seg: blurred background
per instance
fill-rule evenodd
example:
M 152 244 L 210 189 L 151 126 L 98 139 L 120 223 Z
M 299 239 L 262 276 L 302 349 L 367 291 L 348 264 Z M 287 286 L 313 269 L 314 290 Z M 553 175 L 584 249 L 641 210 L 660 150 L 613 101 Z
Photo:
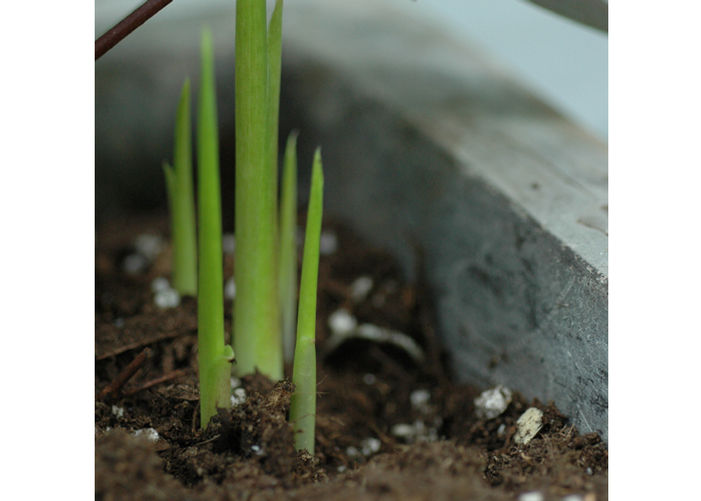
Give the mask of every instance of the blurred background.
M 608 38 L 606 33 L 573 21 L 525 0 L 375 0 L 376 3 L 412 11 L 417 15 L 428 18 L 439 24 L 452 35 L 465 41 L 504 71 L 509 73 L 535 94 L 600 140 L 607 141 L 608 125 Z M 96 0 L 95 37 L 99 36 L 140 4 L 144 0 Z M 150 23 L 168 19 L 185 18 L 203 9 L 231 6 L 233 12 L 234 0 L 175 0 L 161 11 Z M 326 0 L 318 2 L 322 7 L 325 2 L 339 0 Z

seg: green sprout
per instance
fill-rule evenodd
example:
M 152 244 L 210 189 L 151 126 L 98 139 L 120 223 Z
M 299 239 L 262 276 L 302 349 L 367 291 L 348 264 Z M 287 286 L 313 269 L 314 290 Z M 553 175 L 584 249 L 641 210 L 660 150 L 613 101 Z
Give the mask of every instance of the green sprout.
M 276 70 L 269 66 L 268 55 L 268 37 L 266 18 L 266 2 L 258 0 L 240 0 L 236 2 L 235 93 L 236 166 L 235 185 L 235 227 L 237 242 L 235 261 L 237 293 L 234 303 L 234 348 L 237 354 L 237 372 L 241 375 L 249 374 L 257 370 L 275 380 L 283 377 L 283 361 L 278 309 L 276 258 L 277 241 L 276 224 L 277 173 L 276 158 L 271 162 L 271 151 L 273 121 L 277 123 L 277 113 L 273 120 L 271 111 L 272 91 L 280 84 L 270 85 Z M 272 17 L 273 21 L 281 23 L 281 0 L 277 0 L 276 8 L 280 14 Z M 271 26 L 270 39 L 280 38 L 281 29 Z
M 290 420 L 299 431 L 295 437 L 295 446 L 298 450 L 306 449 L 310 454 L 314 454 L 314 440 L 316 401 L 316 361 L 315 340 L 317 285 L 319 261 L 319 251 L 323 201 L 323 176 L 320 150 L 317 148 L 314 157 L 303 256 L 298 313 L 297 336 L 294 356 L 293 375 L 292 380 L 296 389 L 292 396 L 290 410 Z
M 280 227 L 278 273 L 279 273 L 278 284 L 284 359 L 287 363 L 292 362 L 294 353 L 296 321 L 295 323 L 297 267 L 296 236 L 297 181 L 296 133 L 292 133 L 288 138 L 285 151 L 280 206 Z
M 171 216 L 172 254 L 173 263 L 171 280 L 175 289 L 182 295 L 195 295 L 197 288 L 197 259 L 194 200 L 192 173 L 192 163 L 190 121 L 190 79 L 186 79 L 183 85 L 177 110 L 176 117 L 174 155 L 174 168 L 167 163 L 163 164 Z
M 277 203 L 277 149 L 281 56 L 282 0 L 276 1 L 269 28 L 266 24 L 266 2 L 259 0 L 238 0 L 236 9 L 236 42 L 235 95 L 236 159 L 235 226 L 237 241 L 235 256 L 237 295 L 234 302 L 233 335 L 238 374 L 245 375 L 258 371 L 274 380 L 283 378 L 283 350 L 289 362 L 294 353 L 293 376 L 296 390 L 292 398 L 290 418 L 302 431 L 296 438 L 297 448 L 313 452 L 316 390 L 315 322 L 323 189 L 323 179 L 320 150 L 316 150 L 313 163 L 295 341 L 296 257 L 296 211 L 297 183 L 296 132 L 289 136 L 286 147 L 280 208 Z M 225 343 L 223 301 L 222 241 L 216 100 L 212 42 L 210 32 L 204 29 L 202 36 L 202 72 L 198 104 L 197 136 L 199 233 L 198 314 L 198 352 L 201 427 L 205 428 L 219 408 L 231 408 L 231 364 L 234 359 L 234 349 Z M 192 185 L 179 180 L 192 170 L 189 163 L 190 151 L 189 83 L 186 79 L 177 114 L 175 168 L 165 167 L 172 212 L 174 247 L 176 234 L 185 219 L 178 203 Z M 189 206 L 194 228 L 194 203 Z M 196 262 L 197 255 L 193 252 L 191 261 Z M 174 274 L 178 263 L 173 259 Z
M 209 30 L 203 30 L 201 56 L 202 62 L 198 109 L 197 136 L 198 170 L 199 236 L 198 350 L 201 428 L 205 428 L 217 408 L 230 408 L 231 382 L 231 365 L 234 355 L 231 346 L 225 344 L 224 312 L 223 307 L 222 235 L 219 172 L 219 154 L 215 82 L 211 36 Z

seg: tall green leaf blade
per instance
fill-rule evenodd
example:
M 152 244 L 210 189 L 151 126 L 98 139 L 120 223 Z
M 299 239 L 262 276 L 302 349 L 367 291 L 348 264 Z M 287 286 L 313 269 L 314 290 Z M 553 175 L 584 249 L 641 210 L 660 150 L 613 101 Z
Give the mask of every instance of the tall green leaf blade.
M 191 128 L 190 109 L 190 82 L 187 78 L 183 85 L 176 115 L 174 158 L 174 173 L 173 194 L 171 207 L 172 215 L 172 224 L 173 262 L 172 280 L 174 288 L 183 295 L 195 295 L 197 288 L 197 253 L 192 164 Z
M 316 404 L 316 357 L 315 344 L 316 310 L 319 258 L 319 248 L 323 203 L 323 176 L 320 150 L 317 149 L 314 156 L 303 256 L 298 315 L 298 322 L 293 371 L 293 380 L 295 391 L 291 398 L 290 419 L 298 432 L 295 436 L 295 445 L 298 450 L 305 449 L 310 453 L 314 454 L 314 439 Z
M 211 417 L 216 414 L 216 408 L 230 408 L 231 383 L 230 382 L 232 350 L 225 342 L 223 295 L 222 233 L 219 170 L 219 155 L 215 81 L 211 33 L 205 29 L 202 34 L 202 45 L 201 54 L 202 62 L 198 109 L 197 135 L 198 157 L 199 251 L 198 338 L 198 357 L 200 388 L 200 407 L 201 427 L 205 428 Z
M 235 85 L 236 109 L 235 118 L 236 140 L 236 158 L 235 229 L 237 240 L 235 259 L 237 294 L 234 304 L 234 348 L 237 355 L 237 372 L 242 375 L 252 373 L 256 368 L 273 379 L 281 379 L 283 374 L 282 346 L 277 309 L 275 248 L 277 236 L 274 229 L 277 203 L 274 182 L 266 155 L 268 139 L 268 82 L 266 4 L 260 0 L 238 0 L 236 4 L 236 54 Z
M 274 188 L 274 193 L 277 193 L 278 134 L 281 68 L 282 22 L 283 0 L 276 0 L 275 5 L 268 28 L 267 39 L 268 88 L 267 96 L 268 104 L 268 115 L 267 156 L 269 168 L 272 172 Z

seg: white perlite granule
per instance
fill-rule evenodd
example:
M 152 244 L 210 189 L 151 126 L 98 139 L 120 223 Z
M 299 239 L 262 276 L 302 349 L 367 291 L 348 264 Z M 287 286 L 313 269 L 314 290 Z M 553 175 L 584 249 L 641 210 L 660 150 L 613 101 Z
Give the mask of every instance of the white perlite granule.
M 246 401 L 246 393 L 244 389 L 239 387 L 234 389 L 231 396 L 231 402 L 232 408 L 242 404 Z
M 381 447 L 381 443 L 379 439 L 372 437 L 361 440 L 361 450 L 364 456 L 369 456 L 378 452 Z
M 159 433 L 153 428 L 147 428 L 143 429 L 140 429 L 133 432 L 134 437 L 143 436 L 152 442 L 156 442 L 159 438 Z
M 525 411 L 517 421 L 517 430 L 514 436 L 514 441 L 515 443 L 524 445 L 529 443 L 536 435 L 542 427 L 542 422 L 543 412 L 536 408 L 532 407 Z
M 498 416 L 504 412 L 512 400 L 512 392 L 507 388 L 499 385 L 494 388 L 485 391 L 478 397 L 474 401 L 476 409 L 475 409 L 477 416 L 481 419 L 492 419 Z
M 225 298 L 231 300 L 235 299 L 236 293 L 236 286 L 235 281 L 233 277 L 230 277 L 226 282 L 225 284 L 224 291 Z
M 158 308 L 164 309 L 176 307 L 180 304 L 180 297 L 179 293 L 175 290 L 170 288 L 157 292 L 154 297 L 154 302 Z
M 122 268 L 127 274 L 134 275 L 139 274 L 145 271 L 149 264 L 148 259 L 142 255 L 138 253 L 134 253 L 126 256 L 122 263 Z
M 356 329 L 357 325 L 357 320 L 347 311 L 343 309 L 339 309 L 331 314 L 328 319 L 328 324 L 333 334 L 340 335 L 348 335 Z
M 134 244 L 135 250 L 151 261 L 155 259 L 164 247 L 163 239 L 160 236 L 152 234 L 141 234 L 135 239 Z
M 563 497 L 561 501 L 584 501 L 584 497 L 578 494 L 574 494 L 572 495 L 568 495 L 564 497 Z
M 118 418 L 122 418 L 124 414 L 124 408 L 113 405 L 111 409 L 113 415 L 117 417 Z
M 430 392 L 425 389 L 419 389 L 414 391 L 410 395 L 410 401 L 413 408 L 423 410 L 429 402 L 430 398 Z
M 358 303 L 363 301 L 367 297 L 368 293 L 372 290 L 374 283 L 371 277 L 367 276 L 361 276 L 354 280 L 350 287 L 350 292 L 351 298 L 354 302 Z
M 407 439 L 413 437 L 415 434 L 415 427 L 409 424 L 402 423 L 394 425 L 391 429 L 391 434 L 394 436 Z
M 155 293 L 166 290 L 171 289 L 170 284 L 167 278 L 163 277 L 156 277 L 151 283 L 151 289 L 153 293 Z
M 529 492 L 521 494 L 518 499 L 518 501 L 544 501 L 544 497 L 542 493 L 537 491 L 532 491 L 534 492 Z
M 338 247 L 338 240 L 336 234 L 328 231 L 322 231 L 320 238 L 320 255 L 329 255 L 335 253 Z
M 224 254 L 233 254 L 235 250 L 235 238 L 234 234 L 227 233 L 222 235 L 222 249 Z

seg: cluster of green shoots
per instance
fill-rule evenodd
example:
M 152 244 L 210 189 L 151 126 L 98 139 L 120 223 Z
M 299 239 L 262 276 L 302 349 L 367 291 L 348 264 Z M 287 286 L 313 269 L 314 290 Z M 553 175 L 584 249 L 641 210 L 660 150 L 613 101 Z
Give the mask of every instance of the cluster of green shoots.
M 218 409 L 231 407 L 231 371 L 240 376 L 258 371 L 274 380 L 284 378 L 284 361 L 293 361 L 292 381 L 295 385 L 289 418 L 296 430 L 295 445 L 313 454 L 316 395 L 315 331 L 317 283 L 322 210 L 323 180 L 320 150 L 314 154 L 295 331 L 297 163 L 295 134 L 289 136 L 285 150 L 280 202 L 278 207 L 278 123 L 281 67 L 282 1 L 277 0 L 268 25 L 265 0 L 238 0 L 236 8 L 235 115 L 236 143 L 235 204 L 235 249 L 236 295 L 234 302 L 232 346 L 225 344 L 223 296 L 223 262 L 217 113 L 212 41 L 208 30 L 202 32 L 201 75 L 197 113 L 198 224 L 196 229 L 190 126 L 190 85 L 187 79 L 183 86 L 176 116 L 173 166 L 164 165 L 171 215 L 173 254 L 172 283 L 181 294 L 198 295 L 198 356 L 200 391 L 200 420 L 203 429 Z

